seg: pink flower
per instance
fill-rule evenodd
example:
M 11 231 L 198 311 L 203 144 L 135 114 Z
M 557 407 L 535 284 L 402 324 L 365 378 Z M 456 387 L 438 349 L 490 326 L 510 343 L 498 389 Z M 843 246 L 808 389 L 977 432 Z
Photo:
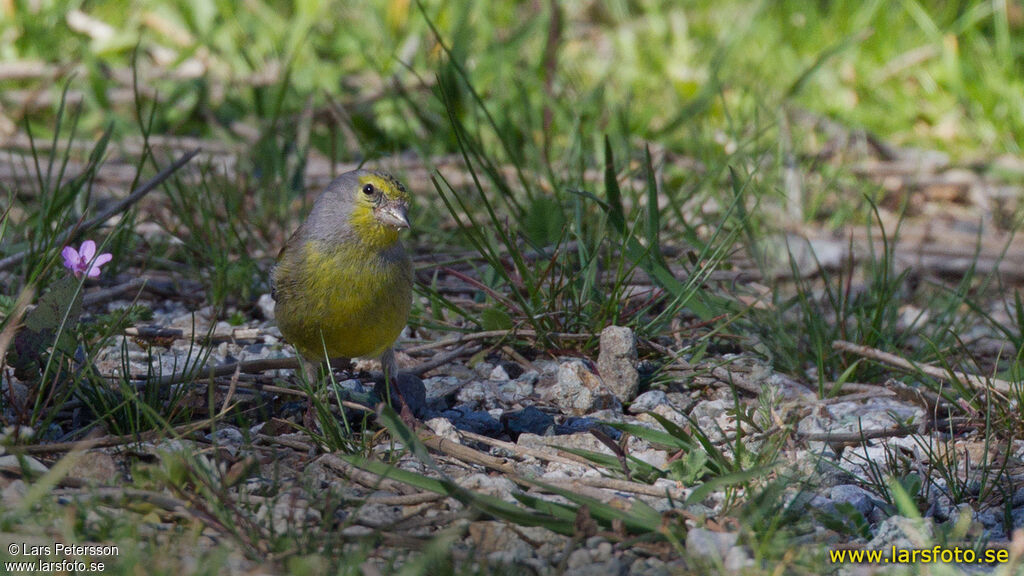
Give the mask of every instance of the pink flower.
M 66 246 L 61 253 L 64 259 L 64 266 L 73 273 L 75 277 L 80 277 L 84 274 L 90 277 L 98 277 L 101 271 L 101 266 L 111 261 L 113 256 L 109 253 L 104 253 L 96 256 L 96 243 L 91 240 L 85 240 L 78 251 L 71 246 Z

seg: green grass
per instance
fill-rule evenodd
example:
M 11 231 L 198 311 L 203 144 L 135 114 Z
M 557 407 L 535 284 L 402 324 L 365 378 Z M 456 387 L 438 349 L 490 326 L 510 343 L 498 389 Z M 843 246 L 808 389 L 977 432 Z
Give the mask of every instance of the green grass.
M 800 278 L 796 261 L 782 257 L 794 278 L 772 284 L 759 306 L 742 303 L 745 289 L 711 279 L 744 255 L 769 277 L 781 213 L 828 227 L 880 228 L 882 189 L 814 156 L 826 132 L 799 120 L 804 112 L 901 144 L 943 150 L 959 161 L 1018 153 L 1024 127 L 1019 101 L 1024 16 L 1016 5 L 1000 2 L 710 2 L 541 3 L 428 1 L 215 3 L 160 1 L 78 3 L 57 0 L 13 6 L 0 20 L 0 62 L 34 60 L 67 70 L 62 76 L 5 80 L 0 117 L 30 137 L 21 171 L 29 185 L 2 183 L 8 204 L 0 213 L 0 258 L 25 253 L 0 276 L 0 342 L 24 321 L 7 363 L 30 383 L 31 406 L 18 407 L 17 422 L 46 432 L 66 405 L 79 403 L 91 416 L 76 438 L 95 428 L 114 434 L 178 436 L 173 427 L 201 417 L 184 395 L 205 394 L 213 417 L 216 387 L 198 372 L 170 392 L 107 380 L 92 367 L 99 351 L 151 313 L 144 306 L 106 314 L 81 304 L 85 284 L 67 279 L 59 255 L 68 238 L 93 238 L 115 256 L 104 277 L 134 269 L 198 281 L 215 320 L 251 321 L 277 251 L 315 191 L 305 172 L 317 160 L 375 164 L 401 155 L 428 169 L 398 174 L 416 194 L 411 245 L 434 280 L 418 285 L 411 326 L 429 337 L 486 330 L 531 330 L 534 336 L 504 342 L 536 357 L 571 347 L 591 355 L 602 327 L 620 323 L 636 329 L 645 358 L 661 365 L 652 385 L 670 380 L 665 345 L 699 369 L 719 364 L 721 350 L 751 353 L 829 399 L 847 382 L 878 382 L 893 370 L 831 349 L 833 340 L 847 340 L 950 369 L 963 364 L 1020 383 L 1021 299 L 1001 322 L 986 304 L 1010 289 L 972 270 L 957 282 L 910 278 L 898 269 L 893 250 L 901 230 L 887 228 L 866 261 Z M 280 529 L 253 503 L 235 499 L 234 478 L 204 454 L 175 453 L 137 464 L 131 487 L 170 494 L 192 505 L 193 515 L 161 540 L 135 522 L 158 511 L 99 506 L 99 499 L 61 508 L 47 494 L 59 474 L 43 478 L 22 511 L 0 512 L 0 532 L 41 533 L 51 522 L 74 540 L 117 541 L 132 552 L 114 572 L 201 573 L 229 565 L 232 552 L 295 573 L 319 573 L 339 561 L 347 574 L 376 553 L 374 539 L 352 541 L 300 521 Z M 721 444 L 694 422 L 683 428 L 659 417 L 663 431 L 620 425 L 620 429 L 686 456 L 661 469 L 640 461 L 580 452 L 611 476 L 649 483 L 668 477 L 695 489 L 690 507 L 717 490 L 759 564 L 753 573 L 815 573 L 828 540 L 786 554 L 813 529 L 796 491 L 812 490 L 816 479 L 787 468 L 779 457 L 796 422 L 769 401 L 753 410 L 733 390 L 733 414 L 742 428 Z M 383 450 L 367 421 L 333 418 L 342 398 L 333 383 L 303 386 L 320 426 L 298 426 L 312 444 L 340 452 L 349 462 L 457 500 L 476 515 L 573 534 L 583 509 L 605 530 L 623 529 L 627 538 L 658 540 L 685 555 L 686 519 L 639 505 L 624 511 L 558 488 L 559 503 L 525 494 L 514 504 L 466 491 L 438 474 L 425 450 L 392 415 L 385 415 L 390 442 Z M 946 445 L 924 447 L 931 456 L 928 479 L 895 452 L 889 459 L 895 476 L 874 468 L 855 482 L 873 491 L 891 512 L 917 516 L 940 477 L 958 502 L 980 504 L 999 495 L 1006 471 L 994 463 L 980 478 L 963 476 L 957 452 Z M 171 134 L 229 144 L 235 168 L 199 160 L 162 183 L 148 206 L 131 208 L 110 228 L 74 230 L 102 209 L 96 174 L 109 163 L 128 161 L 134 186 L 173 161 L 157 141 Z M 984 442 L 1007 442 L 1023 429 L 1018 408 L 984 401 L 968 386 L 910 373 L 923 388 L 979 411 Z M 464 536 L 455 529 L 430 542 L 404 572 L 474 573 L 480 567 L 454 566 L 449 543 Z M 979 357 L 963 335 L 979 325 L 1010 340 L 1019 353 L 998 359 Z M 183 566 L 166 549 L 195 548 L 204 524 L 219 529 L 228 541 L 205 550 L 202 570 Z M 867 539 L 866 519 L 842 507 L 822 521 L 843 539 Z M 786 196 L 786 170 L 813 175 L 796 206 Z M 428 475 L 389 468 L 406 449 L 419 456 Z M 353 503 L 332 491 L 314 507 L 325 517 Z M 443 278 L 456 278 L 473 289 L 471 304 L 444 291 Z M 52 95 L 57 105 L 37 107 L 13 99 L 29 91 Z M 959 542 L 967 529 L 956 522 L 935 533 L 936 542 Z M 69 14 L 76 8 L 109 25 L 83 28 Z M 38 307 L 24 314 L 15 301 L 25 289 Z M 136 233 L 147 222 L 163 230 L 155 239 Z M 219 417 L 252 423 L 253 413 L 237 411 Z M 908 321 L 901 311 L 909 303 L 926 312 Z M 266 491 L 284 499 L 286 479 Z M 197 343 L 190 364 L 210 352 Z
M 113 2 L 92 2 L 84 12 L 112 27 L 112 37 L 96 37 L 70 27 L 66 14 L 72 4 L 54 0 L 35 9 L 19 6 L 0 26 L 7 42 L 1 57 L 83 67 L 79 89 L 90 113 L 83 125 L 91 131 L 106 124 L 99 110 L 120 106 L 129 111 L 132 102 L 110 101 L 106 90 L 128 79 L 114 79 L 105 67 L 138 63 L 144 74 L 192 59 L 210 73 L 191 80 L 156 79 L 161 104 L 153 126 L 156 131 L 230 136 L 232 122 L 255 117 L 273 127 L 301 112 L 311 96 L 316 107 L 333 100 L 346 106 L 352 132 L 367 153 L 376 155 L 406 148 L 438 151 L 453 148 L 451 136 L 426 131 L 447 125 L 440 101 L 424 106 L 422 83 L 432 86 L 457 75 L 444 59 L 424 14 L 449 43 L 455 63 L 469 62 L 479 94 L 507 105 L 494 107 L 500 126 L 521 142 L 545 141 L 552 162 L 572 160 L 555 152 L 572 144 L 574 124 L 591 121 L 692 153 L 703 146 L 698 135 L 743 124 L 735 114 L 761 112 L 772 118 L 779 105 L 795 104 L 905 142 L 944 148 L 958 154 L 1016 152 L 1024 119 L 1011 103 L 1021 84 L 1014 71 L 1021 57 L 1012 42 L 1022 23 L 1013 4 L 981 2 L 813 3 L 697 2 L 682 8 L 671 2 L 650 2 L 640 6 L 623 2 L 561 7 L 562 32 L 555 44 L 554 71 L 544 64 L 551 5 L 538 12 L 516 2 L 456 3 L 416 2 L 382 0 L 369 3 L 254 2 L 245 10 L 230 4 L 138 1 L 130 11 Z M 321 125 L 310 133 L 310 143 L 325 150 L 337 131 Z M 550 109 L 551 128 L 542 130 L 543 117 L 524 117 L 524 106 Z M 468 110 L 470 95 L 460 89 L 453 93 L 457 112 Z M 132 125 L 130 113 L 113 119 L 118 129 Z M 406 87 L 401 92 L 388 88 L 394 80 Z M 267 72 L 269 84 L 250 77 Z M 36 83 L 24 79 L 13 84 L 29 87 Z

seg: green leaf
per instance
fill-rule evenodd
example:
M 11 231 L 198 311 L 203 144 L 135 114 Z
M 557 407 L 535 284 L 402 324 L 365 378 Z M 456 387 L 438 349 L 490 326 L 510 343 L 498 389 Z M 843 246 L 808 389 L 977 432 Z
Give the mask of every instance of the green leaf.
M 523 480 L 540 487 L 547 491 L 565 498 L 579 506 L 586 506 L 594 519 L 610 527 L 616 521 L 621 521 L 626 530 L 636 533 L 665 533 L 662 515 L 640 499 L 633 499 L 629 508 L 624 510 L 615 506 L 570 490 L 550 485 L 546 483 L 523 478 Z M 565 505 L 549 502 L 524 493 L 515 493 L 512 495 L 525 504 L 545 513 L 555 516 L 559 508 L 566 510 Z M 679 527 L 685 527 L 680 522 Z
M 420 489 L 451 497 L 492 517 L 506 520 L 522 526 L 541 526 L 560 534 L 572 535 L 573 531 L 571 519 L 560 519 L 536 510 L 527 510 L 489 495 L 472 492 L 447 479 L 435 479 L 353 454 L 336 454 L 337 457 L 356 466 L 385 478 L 405 483 Z M 417 440 L 413 441 L 425 451 L 426 449 Z
M 512 317 L 503 309 L 496 307 L 490 307 L 482 311 L 481 318 L 483 329 L 488 331 L 493 330 L 507 330 L 513 328 L 514 324 Z
M 607 422 L 606 425 L 616 429 L 647 441 L 655 445 L 659 445 L 667 448 L 671 450 L 689 450 L 696 446 L 696 443 L 681 429 L 673 425 L 673 430 L 662 431 L 639 425 L 626 423 Z M 673 433 L 674 430 L 679 433 Z
M 37 306 L 26 315 L 24 325 L 14 338 L 12 356 L 9 360 L 10 365 L 15 368 L 15 375 L 20 379 L 35 383 L 40 378 L 39 369 L 46 363 L 44 359 L 49 348 L 71 356 L 76 346 L 76 341 L 69 328 L 76 325 L 81 314 L 81 300 L 78 290 L 79 281 L 69 276 L 53 283 L 50 290 L 38 300 Z
M 920 476 L 912 472 L 906 476 L 898 478 L 894 477 L 889 478 L 886 483 L 890 491 L 893 500 L 900 514 L 907 517 L 921 519 L 921 514 L 916 502 L 922 486 L 922 482 Z
M 606 198 L 609 221 L 616 232 L 623 236 L 627 236 L 627 231 L 623 205 L 622 204 L 621 192 L 617 180 L 614 159 L 611 145 L 607 134 L 605 137 L 605 169 L 604 174 Z
M 696 504 L 701 502 L 713 492 L 721 489 L 725 487 L 745 483 L 755 478 L 761 477 L 767 474 L 775 466 L 761 466 L 716 477 L 701 485 L 694 490 L 687 499 L 687 504 Z
M 707 466 L 709 459 L 705 452 L 698 450 L 690 450 L 684 459 L 675 460 L 669 464 L 670 477 L 675 480 L 679 481 L 686 485 L 693 485 L 711 470 Z
M 527 207 L 523 222 L 523 230 L 528 240 L 536 246 L 544 246 L 556 243 L 560 239 L 566 220 L 561 205 L 553 198 L 545 196 L 540 196 L 533 199 Z
M 645 238 L 650 249 L 649 253 L 655 264 L 660 267 L 668 268 L 661 251 L 660 244 L 660 211 L 658 203 L 658 193 L 657 184 L 649 147 L 645 145 L 645 167 L 647 198 L 647 225 Z
M 607 469 L 621 471 L 621 462 L 617 457 L 610 455 L 582 449 L 560 446 L 552 444 L 552 447 L 587 459 L 596 464 Z M 636 480 L 651 483 L 665 476 L 665 472 L 633 456 L 627 456 L 626 462 L 630 469 L 630 474 L 634 476 Z

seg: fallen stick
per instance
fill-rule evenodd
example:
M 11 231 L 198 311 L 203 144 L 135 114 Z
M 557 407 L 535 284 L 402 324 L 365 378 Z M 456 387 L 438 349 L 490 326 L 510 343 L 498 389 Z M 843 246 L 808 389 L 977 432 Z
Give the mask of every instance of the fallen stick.
M 950 382 L 956 380 L 977 387 L 985 389 L 992 389 L 1002 393 L 1010 393 L 1012 389 L 1012 383 L 998 378 L 981 376 L 953 370 L 947 370 L 927 364 L 918 364 L 899 356 L 878 349 L 841 340 L 832 342 L 833 349 L 847 352 L 912 372 L 919 371 L 929 376 L 945 382 Z

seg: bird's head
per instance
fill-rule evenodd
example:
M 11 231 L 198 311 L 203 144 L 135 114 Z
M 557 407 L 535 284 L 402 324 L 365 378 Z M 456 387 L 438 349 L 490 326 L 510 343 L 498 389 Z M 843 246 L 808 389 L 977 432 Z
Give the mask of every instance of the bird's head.
M 374 247 L 385 247 L 397 242 L 400 229 L 409 228 L 408 209 L 410 197 L 404 186 L 391 175 L 383 172 L 366 170 L 357 170 L 341 175 L 332 182 L 318 204 L 327 212 L 325 221 L 336 227 L 341 219 L 340 230 L 347 239 L 354 239 Z

